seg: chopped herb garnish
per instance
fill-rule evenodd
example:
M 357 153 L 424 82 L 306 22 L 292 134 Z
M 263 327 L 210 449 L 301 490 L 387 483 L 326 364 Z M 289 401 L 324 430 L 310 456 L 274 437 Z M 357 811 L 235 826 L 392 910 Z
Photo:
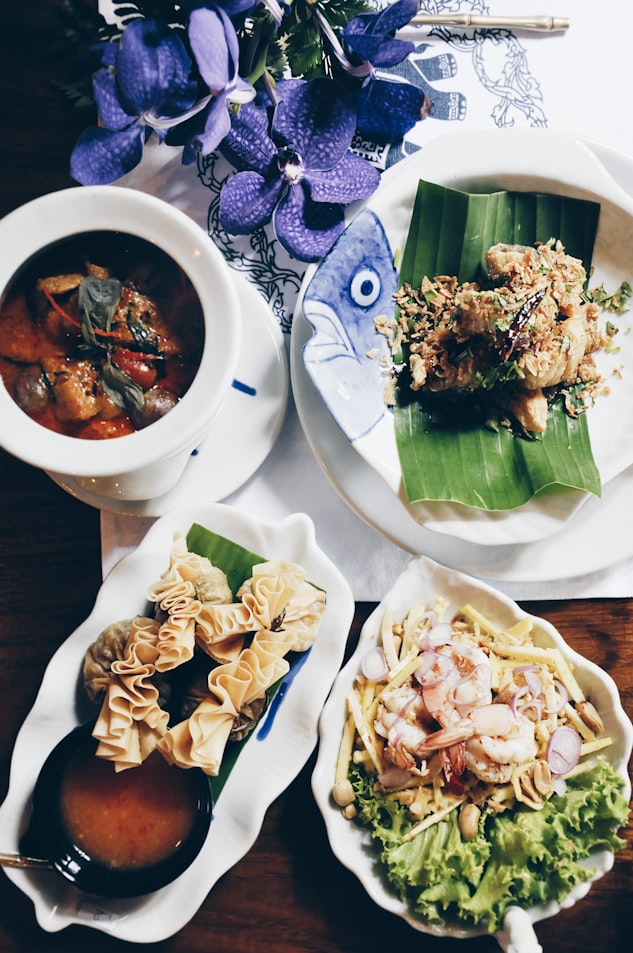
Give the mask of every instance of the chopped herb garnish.
M 629 299 L 632 293 L 631 285 L 627 281 L 623 281 L 619 287 L 615 292 L 608 292 L 602 284 L 589 291 L 587 296 L 589 300 L 600 306 L 604 311 L 608 311 L 619 314 L 626 313 L 629 309 Z

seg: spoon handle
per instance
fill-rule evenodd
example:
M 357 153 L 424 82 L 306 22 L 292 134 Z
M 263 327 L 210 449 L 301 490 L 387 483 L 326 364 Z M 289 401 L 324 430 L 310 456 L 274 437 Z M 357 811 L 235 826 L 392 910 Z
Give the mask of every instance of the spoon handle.
M 495 17 L 472 14 L 442 15 L 434 15 L 416 14 L 410 22 L 415 25 L 427 25 L 438 26 L 442 25 L 489 28 L 510 28 L 523 29 L 531 31 L 565 31 L 569 26 L 569 19 L 546 16 Z
M 47 859 L 25 856 L 15 853 L 10 853 L 0 852 L 0 867 L 29 868 L 52 869 L 54 865 Z

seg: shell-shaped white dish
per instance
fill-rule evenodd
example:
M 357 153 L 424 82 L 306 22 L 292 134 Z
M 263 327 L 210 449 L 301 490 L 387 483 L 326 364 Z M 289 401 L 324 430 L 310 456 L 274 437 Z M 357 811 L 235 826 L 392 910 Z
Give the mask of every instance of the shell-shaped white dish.
M 307 270 L 300 299 L 301 314 L 312 325 L 313 335 L 302 347 L 302 361 L 326 406 L 358 454 L 375 469 L 416 522 L 430 530 L 484 546 L 526 543 L 549 537 L 568 522 L 588 498 L 588 493 L 557 488 L 542 493 L 512 511 L 489 511 L 445 501 L 408 502 L 404 492 L 391 412 L 384 406 L 384 378 L 379 361 L 386 348 L 384 337 L 374 330 L 374 318 L 383 313 L 393 314 L 392 297 L 396 280 L 392 260 L 404 247 L 418 181 L 423 179 L 451 188 L 472 192 L 507 190 L 556 193 L 600 202 L 601 210 L 590 284 L 615 291 L 625 279 L 633 284 L 633 255 L 628 238 L 633 228 L 633 199 L 616 183 L 587 143 L 563 133 L 532 129 L 449 132 L 385 172 L 378 190 L 350 222 L 347 229 L 323 261 Z M 633 378 L 625 372 L 620 378 L 617 368 L 633 366 L 633 341 L 627 333 L 629 317 L 612 319 L 622 330 L 617 339 L 618 354 L 599 354 L 597 364 L 611 393 L 600 396 L 588 414 L 592 448 L 603 486 L 633 463 L 633 435 L 620 409 L 633 401 Z
M 56 932 L 71 924 L 83 924 L 130 942 L 158 942 L 177 932 L 192 918 L 217 880 L 249 850 L 259 833 L 267 808 L 300 772 L 316 744 L 319 714 L 341 664 L 354 610 L 353 596 L 347 582 L 316 544 L 313 524 L 305 514 L 294 514 L 278 523 L 266 523 L 223 504 L 185 506 L 164 516 L 153 525 L 137 549 L 113 568 L 100 590 L 91 614 L 55 653 L 46 670 L 37 698 L 17 737 L 12 759 L 8 794 L 0 809 L 1 849 L 16 852 L 27 817 L 29 799 L 40 768 L 50 750 L 64 735 L 94 714 L 79 684 L 84 652 L 107 624 L 146 611 L 148 587 L 166 570 L 174 532 L 186 533 L 195 522 L 266 558 L 290 560 L 304 567 L 311 582 L 326 591 L 326 608 L 317 639 L 302 664 L 295 669 L 279 704 L 271 706 L 263 721 L 247 741 L 215 805 L 209 836 L 194 863 L 172 884 L 136 900 L 91 900 L 54 872 L 10 869 L 5 873 L 33 901 L 37 921 L 45 931 Z
M 486 931 L 466 929 L 462 926 L 449 926 L 442 930 L 430 926 L 410 910 L 380 874 L 375 849 L 369 832 L 344 817 L 332 798 L 335 768 L 346 711 L 346 697 L 360 668 L 360 660 L 367 650 L 380 642 L 380 622 L 387 608 L 394 619 L 401 619 L 415 602 L 432 606 L 438 595 L 447 601 L 446 618 L 450 618 L 467 601 L 501 627 L 507 627 L 527 615 L 516 603 L 485 583 L 443 566 L 422 555 L 412 559 L 383 600 L 366 621 L 355 652 L 337 677 L 321 717 L 319 752 L 312 778 L 313 793 L 324 819 L 332 850 L 341 862 L 357 876 L 372 899 L 382 908 L 404 919 L 417 930 L 435 935 L 466 938 Z M 555 628 L 545 620 L 534 618 L 535 641 L 539 645 L 557 647 L 572 666 L 578 682 L 603 717 L 606 732 L 615 742 L 603 752 L 625 781 L 625 797 L 630 798 L 631 786 L 627 768 L 633 745 L 633 727 L 622 706 L 616 684 L 607 673 L 569 647 Z M 553 902 L 523 910 L 512 908 L 506 920 L 504 933 L 496 935 L 502 947 L 525 953 L 534 953 L 538 948 L 532 924 L 574 904 L 588 892 L 591 881 L 573 890 L 561 904 Z M 613 851 L 603 850 L 592 855 L 593 882 L 607 872 L 614 863 Z

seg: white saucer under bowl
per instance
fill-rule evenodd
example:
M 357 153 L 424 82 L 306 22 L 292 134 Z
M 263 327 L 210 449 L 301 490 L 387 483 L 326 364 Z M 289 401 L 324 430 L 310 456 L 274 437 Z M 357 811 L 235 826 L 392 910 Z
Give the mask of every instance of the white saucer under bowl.
M 285 414 L 289 388 L 288 365 L 282 330 L 259 291 L 245 278 L 235 271 L 235 284 L 242 307 L 243 327 L 243 342 L 233 384 L 208 436 L 189 460 L 181 478 L 173 489 L 161 497 L 149 500 L 112 500 L 89 493 L 73 480 L 48 473 L 54 481 L 73 496 L 99 509 L 136 516 L 159 517 L 173 509 L 197 499 L 217 503 L 242 486 L 255 472 L 267 457 L 279 434 Z

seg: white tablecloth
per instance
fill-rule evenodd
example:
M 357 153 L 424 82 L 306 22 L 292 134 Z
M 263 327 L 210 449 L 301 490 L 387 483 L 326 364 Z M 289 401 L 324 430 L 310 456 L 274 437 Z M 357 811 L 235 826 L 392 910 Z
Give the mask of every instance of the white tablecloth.
M 511 0 L 492 3 L 447 1 L 428 4 L 429 12 L 452 13 L 457 11 L 511 16 L 546 13 L 569 18 L 571 26 L 565 33 L 539 34 L 499 29 L 485 32 L 464 28 L 420 29 L 411 34 L 420 48 L 409 63 L 427 85 L 435 109 L 407 138 L 404 151 L 422 147 L 437 137 L 454 130 L 517 127 L 551 128 L 599 141 L 609 147 L 633 156 L 633 123 L 627 111 L 633 82 L 633 57 L 629 54 L 633 27 L 633 5 L 626 0 L 606 0 L 598 7 L 588 0 L 560 0 L 548 11 Z M 324 474 L 308 446 L 291 399 L 282 433 L 268 458 L 253 477 L 225 501 L 266 520 L 277 520 L 296 510 L 306 512 L 314 521 L 318 543 L 348 578 L 357 601 L 380 599 L 411 556 L 368 525 L 348 507 Z M 188 213 L 215 237 L 231 265 L 264 288 L 274 312 L 289 338 L 295 301 L 303 270 L 301 263 L 287 259 L 275 248 L 272 268 L 262 264 L 271 249 L 232 239 L 217 231 L 217 201 L 221 182 L 229 170 L 220 162 L 182 167 L 177 151 L 162 147 L 148 150 L 142 165 L 125 179 L 125 184 L 156 193 Z M 585 597 L 628 597 L 633 595 L 633 557 L 601 571 L 574 578 L 521 581 L 489 580 L 515 599 L 559 599 Z M 153 520 L 101 512 L 104 575 L 121 556 L 135 546 Z

